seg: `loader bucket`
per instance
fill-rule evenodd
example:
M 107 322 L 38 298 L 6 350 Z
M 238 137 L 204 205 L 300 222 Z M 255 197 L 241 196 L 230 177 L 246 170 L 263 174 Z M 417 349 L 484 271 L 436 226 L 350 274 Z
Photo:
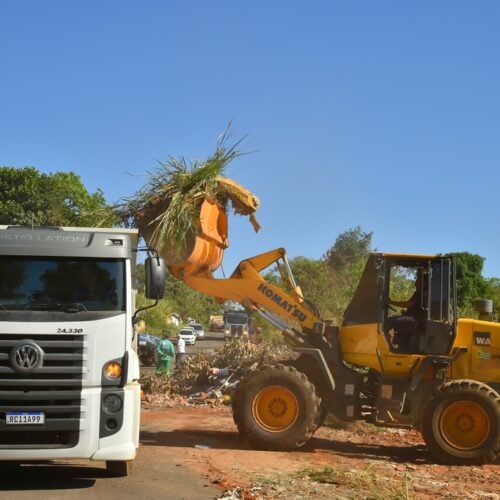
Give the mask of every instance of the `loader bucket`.
M 228 224 L 226 212 L 221 206 L 214 202 L 208 200 L 204 200 L 200 208 L 199 223 L 199 230 L 198 234 L 189 234 L 186 239 L 186 243 L 184 251 L 181 255 L 169 253 L 167 248 L 162 254 L 171 273 L 176 277 L 181 278 L 190 275 L 207 275 L 214 271 L 220 266 L 222 259 L 224 250 L 228 245 L 227 234 L 228 236 Z

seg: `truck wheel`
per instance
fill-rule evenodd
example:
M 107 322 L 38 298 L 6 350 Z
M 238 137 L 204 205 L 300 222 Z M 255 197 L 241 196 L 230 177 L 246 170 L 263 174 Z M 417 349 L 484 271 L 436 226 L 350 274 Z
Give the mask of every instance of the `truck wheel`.
M 125 477 L 131 474 L 132 470 L 132 461 L 106 461 L 106 469 L 109 474 L 115 477 Z
M 443 385 L 430 401 L 424 413 L 422 428 L 423 437 L 431 453 L 439 460 L 447 464 L 456 465 L 465 465 L 489 463 L 495 460 L 500 451 L 500 396 L 487 385 L 480 382 L 469 380 L 454 380 Z
M 305 375 L 291 366 L 279 364 L 270 366 L 263 366 L 240 383 L 233 399 L 233 417 L 241 435 L 249 441 L 251 445 L 257 448 L 271 450 L 287 450 L 296 449 L 305 444 L 317 428 L 316 421 L 319 410 L 320 402 L 313 385 Z

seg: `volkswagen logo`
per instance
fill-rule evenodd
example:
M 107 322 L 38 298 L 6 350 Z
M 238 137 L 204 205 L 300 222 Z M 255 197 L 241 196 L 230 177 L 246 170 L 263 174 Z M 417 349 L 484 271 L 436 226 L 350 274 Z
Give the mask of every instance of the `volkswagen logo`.
M 15 346 L 11 352 L 10 359 L 12 367 L 17 371 L 27 373 L 35 370 L 42 365 L 43 359 L 43 350 L 34 342 L 29 340 L 25 340 Z

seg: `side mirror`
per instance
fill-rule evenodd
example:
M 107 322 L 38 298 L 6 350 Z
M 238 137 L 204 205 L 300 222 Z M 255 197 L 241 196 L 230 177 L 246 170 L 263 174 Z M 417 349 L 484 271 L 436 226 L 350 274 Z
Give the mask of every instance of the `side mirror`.
M 164 260 L 159 257 L 147 257 L 145 261 L 145 294 L 146 298 L 156 300 L 162 299 L 165 293 L 166 276 L 166 268 Z

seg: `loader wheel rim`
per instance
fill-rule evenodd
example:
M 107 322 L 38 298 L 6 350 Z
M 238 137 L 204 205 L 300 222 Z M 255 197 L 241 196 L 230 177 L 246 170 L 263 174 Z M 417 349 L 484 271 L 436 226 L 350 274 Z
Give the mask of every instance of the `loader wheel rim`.
M 447 444 L 456 449 L 463 451 L 470 451 L 478 448 L 486 442 L 491 430 L 491 421 L 489 416 L 485 409 L 480 405 L 472 401 L 457 401 L 446 407 L 441 416 L 439 423 L 440 432 Z
M 276 386 L 268 386 L 260 390 L 253 399 L 252 406 L 252 415 L 259 426 L 267 431 L 276 433 L 283 432 L 291 428 L 297 420 L 299 413 L 299 404 L 295 395 L 288 389 L 282 386 L 274 385 Z

